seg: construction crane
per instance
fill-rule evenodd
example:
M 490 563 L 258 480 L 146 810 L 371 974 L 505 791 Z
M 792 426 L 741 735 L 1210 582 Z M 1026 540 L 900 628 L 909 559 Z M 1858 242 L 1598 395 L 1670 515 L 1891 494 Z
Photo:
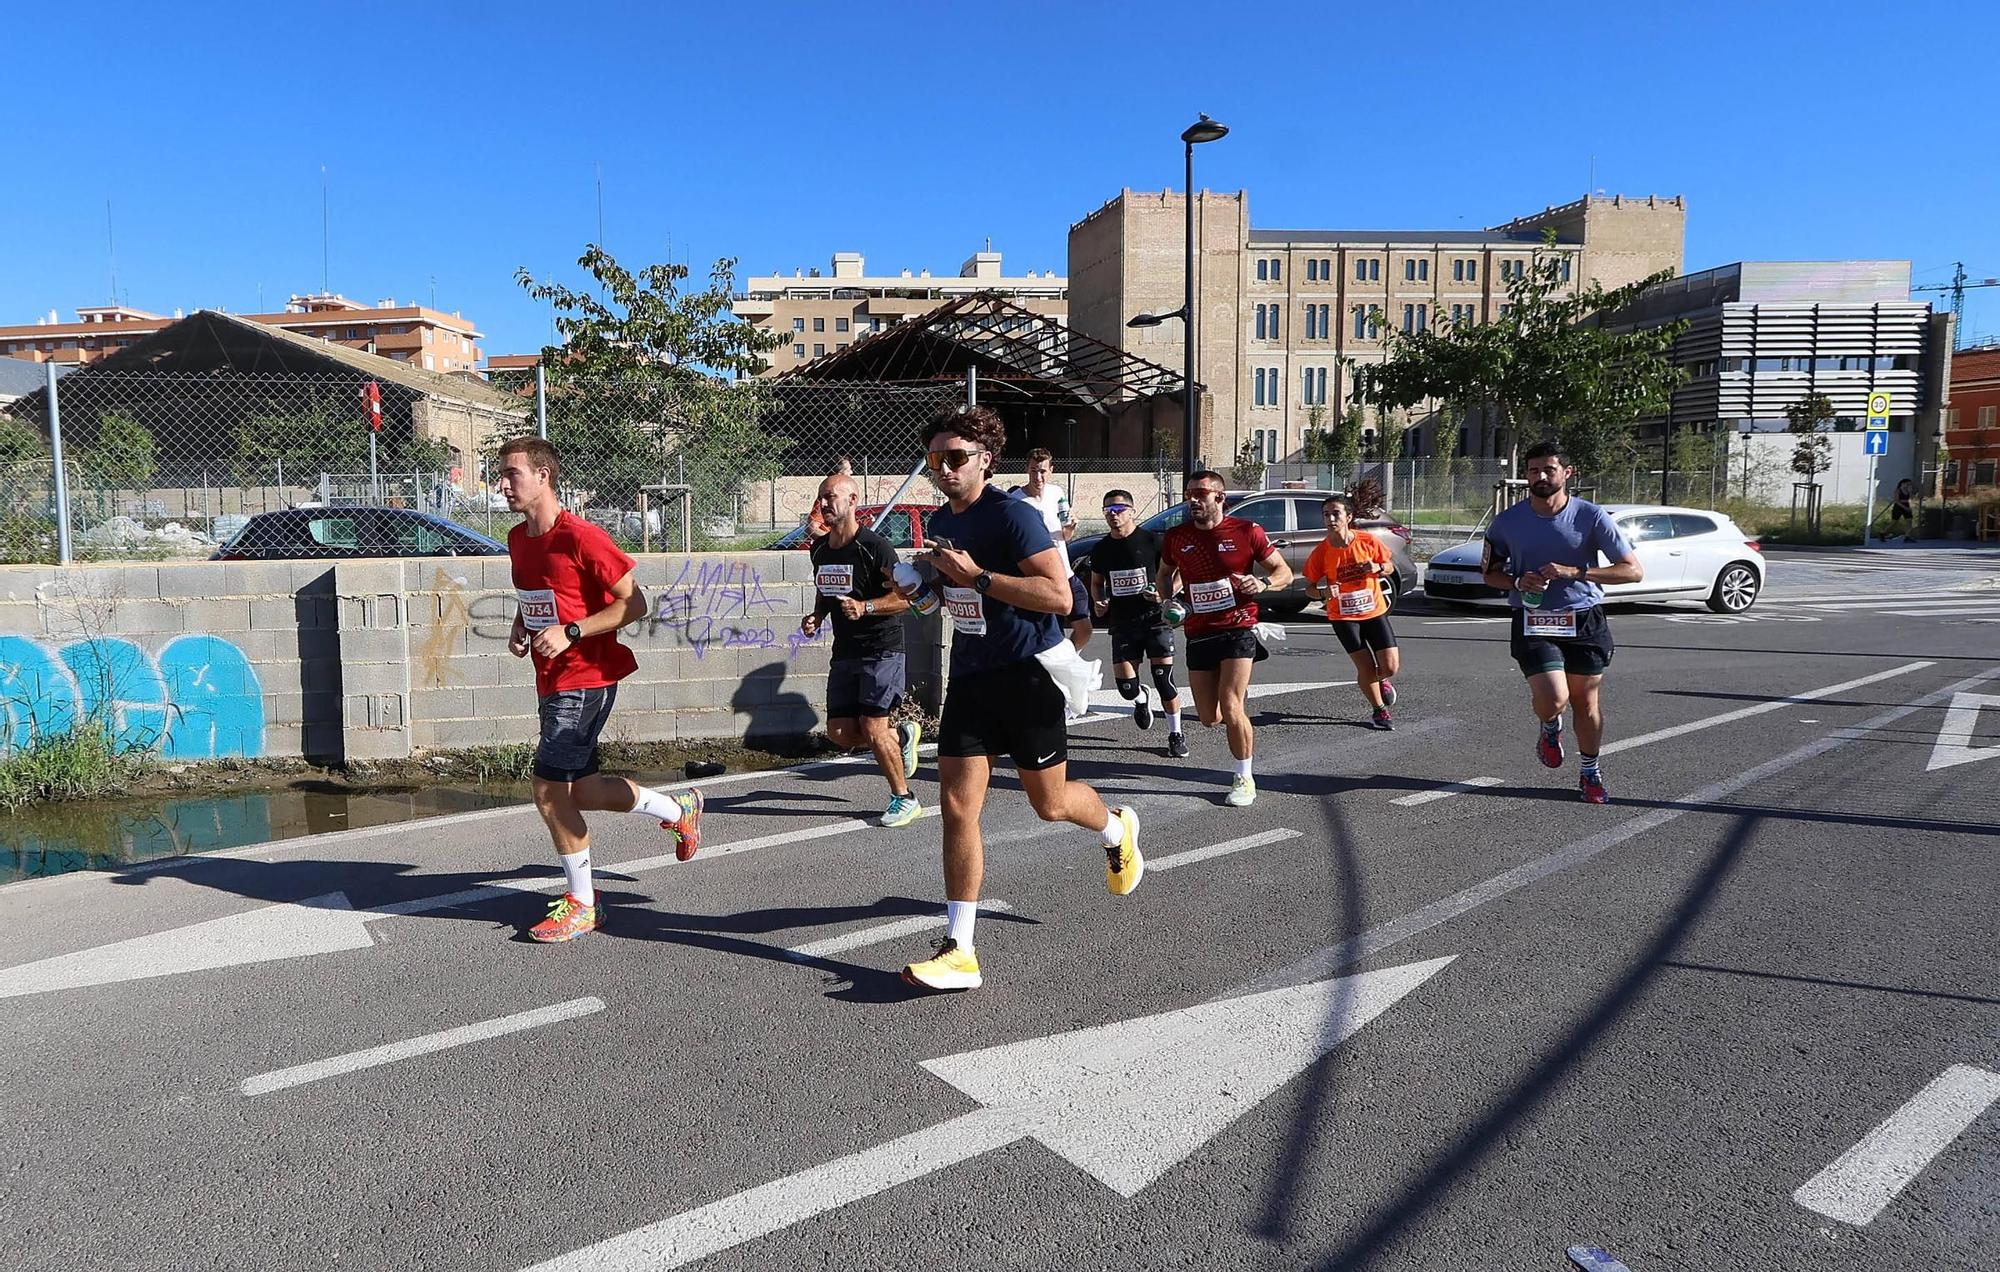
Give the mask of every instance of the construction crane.
M 1964 292 L 1969 289 L 2000 287 L 2000 278 L 1986 278 L 1973 281 L 1968 280 L 1963 262 L 1954 262 L 1955 268 L 1953 279 L 1949 284 L 1943 284 L 1912 287 L 1911 292 L 1950 292 L 1952 297 L 1951 307 L 1955 336 L 1955 348 L 1962 349 L 1967 347 L 1967 338 L 1964 327 Z

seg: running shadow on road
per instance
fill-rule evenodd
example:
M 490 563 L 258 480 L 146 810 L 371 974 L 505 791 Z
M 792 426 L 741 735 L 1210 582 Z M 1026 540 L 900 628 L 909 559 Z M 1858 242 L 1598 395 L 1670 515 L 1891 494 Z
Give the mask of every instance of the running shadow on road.
M 1257 1234 L 1274 1243 L 1289 1244 L 1297 1237 L 1296 1215 L 1301 1185 L 1319 1176 L 1315 1162 L 1325 1131 L 1320 1113 L 1340 1108 L 1341 1051 L 1337 1047 L 1309 1070 L 1309 1088 L 1299 1102 L 1304 1111 L 1293 1123 L 1276 1174 L 1278 1182 L 1267 1199 Z M 1322 801 L 1323 831 L 1341 913 L 1329 924 L 1336 945 L 1364 931 L 1364 910 L 1360 876 L 1351 835 L 1337 803 Z M 1344 980 L 1328 1011 L 1328 1029 L 1349 1015 L 1356 997 L 1351 980 Z
M 1427 1212 L 1444 1201 L 1455 1184 L 1507 1136 L 1513 1125 L 1534 1111 L 1637 1000 L 1658 971 L 1713 902 L 1719 890 L 1744 853 L 1759 819 L 1742 815 L 1683 894 L 1676 909 L 1647 947 L 1631 960 L 1627 971 L 1564 1036 L 1548 1049 L 1532 1069 L 1498 1099 L 1486 1116 L 1465 1132 L 1421 1177 L 1412 1182 L 1362 1230 L 1319 1266 L 1329 1272 L 1343 1272 L 1367 1264 Z
M 748 936 L 873 920 L 937 915 L 939 903 L 907 897 L 887 897 L 867 905 L 791 906 L 748 910 L 721 916 L 660 911 L 629 903 L 651 899 L 640 894 L 606 894 L 608 900 L 628 902 L 610 910 L 602 934 L 620 938 L 662 942 L 813 969 L 843 986 L 828 992 L 827 997 L 860 1004 L 891 1004 L 934 995 L 904 983 L 899 973 L 830 957 L 804 954 Z M 980 916 L 987 922 L 1038 923 L 1034 919 L 1004 911 L 989 911 Z

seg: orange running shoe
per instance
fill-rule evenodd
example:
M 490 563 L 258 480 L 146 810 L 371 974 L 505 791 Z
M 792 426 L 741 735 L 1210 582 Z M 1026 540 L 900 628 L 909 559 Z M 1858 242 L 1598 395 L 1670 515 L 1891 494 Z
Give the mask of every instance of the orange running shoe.
M 528 936 L 536 942 L 549 943 L 568 941 L 599 927 L 599 911 L 595 905 L 586 905 L 573 895 L 568 893 L 551 904 L 547 917 L 529 930 Z
M 678 860 L 684 862 L 692 859 L 700 848 L 700 824 L 704 803 L 704 799 L 699 789 L 673 796 L 683 810 L 680 818 L 672 822 L 661 822 L 662 828 L 673 831 L 677 837 L 676 856 Z

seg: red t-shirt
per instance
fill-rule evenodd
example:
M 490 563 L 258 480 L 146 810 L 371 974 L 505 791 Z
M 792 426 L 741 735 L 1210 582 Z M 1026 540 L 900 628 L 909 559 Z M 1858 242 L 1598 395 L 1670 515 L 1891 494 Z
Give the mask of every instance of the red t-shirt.
M 1191 637 L 1253 626 L 1258 622 L 1258 604 L 1236 597 L 1229 576 L 1250 573 L 1253 563 L 1267 557 L 1273 549 L 1263 528 L 1252 522 L 1226 515 L 1213 530 L 1205 530 L 1188 521 L 1168 530 L 1161 541 L 1161 559 L 1178 570 L 1187 595 L 1188 612 L 1183 626 Z
M 612 587 L 634 568 L 634 562 L 604 531 L 564 510 L 546 534 L 530 536 L 524 522 L 509 530 L 508 545 L 520 612 L 530 635 L 545 627 L 577 622 L 613 603 Z M 581 639 L 552 660 L 533 652 L 538 696 L 545 697 L 557 691 L 611 686 L 637 669 L 636 655 L 619 642 L 616 630 Z

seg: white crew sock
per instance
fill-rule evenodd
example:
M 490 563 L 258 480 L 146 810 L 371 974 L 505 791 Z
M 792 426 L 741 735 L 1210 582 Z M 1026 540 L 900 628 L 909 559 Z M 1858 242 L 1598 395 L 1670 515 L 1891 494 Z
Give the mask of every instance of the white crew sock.
M 594 892 L 589 849 L 572 854 L 558 854 L 565 875 L 568 892 L 585 905 L 594 905 Z
M 631 812 L 661 821 L 678 822 L 685 811 L 674 795 L 635 784 L 634 788 L 638 795 Z
M 1180 708 L 1177 708 L 1166 712 L 1166 717 L 1169 733 L 1175 733 L 1183 732 Z
M 959 901 L 947 900 L 948 936 L 962 949 L 969 950 L 973 948 L 973 937 L 978 908 L 978 901 Z
M 1235 773 L 1238 778 L 1248 778 L 1252 776 L 1252 768 L 1253 760 L 1249 758 L 1235 760 Z
M 1108 809 L 1108 821 L 1100 833 L 1106 846 L 1115 847 L 1121 844 L 1124 838 L 1124 823 L 1116 809 Z

